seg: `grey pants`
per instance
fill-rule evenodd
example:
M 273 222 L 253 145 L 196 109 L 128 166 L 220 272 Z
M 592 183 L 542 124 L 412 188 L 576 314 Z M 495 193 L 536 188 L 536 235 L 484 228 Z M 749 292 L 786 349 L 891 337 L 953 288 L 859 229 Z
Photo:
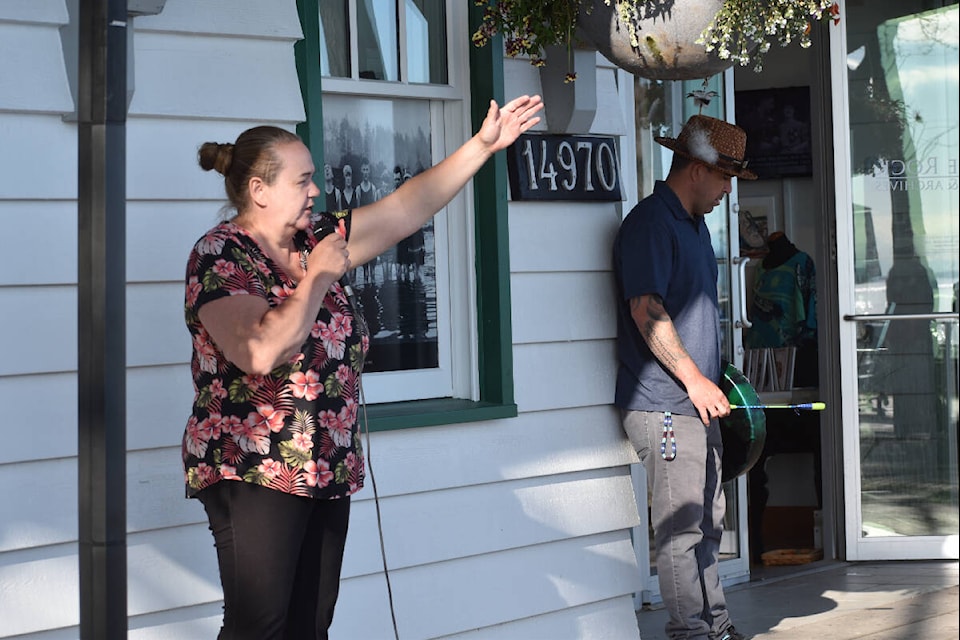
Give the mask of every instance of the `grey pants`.
M 621 411 L 623 427 L 647 472 L 648 487 L 652 488 L 651 513 L 658 577 L 662 600 L 670 615 L 664 631 L 671 640 L 715 637 L 731 625 L 719 576 L 718 563 L 725 505 L 721 482 L 722 441 L 718 422 L 714 419 L 706 429 L 699 418 L 672 414 L 672 431 L 676 444 L 676 457 L 668 461 L 660 454 L 664 436 L 665 414 L 661 412 Z M 672 441 L 668 433 L 665 444 L 667 457 L 673 452 Z

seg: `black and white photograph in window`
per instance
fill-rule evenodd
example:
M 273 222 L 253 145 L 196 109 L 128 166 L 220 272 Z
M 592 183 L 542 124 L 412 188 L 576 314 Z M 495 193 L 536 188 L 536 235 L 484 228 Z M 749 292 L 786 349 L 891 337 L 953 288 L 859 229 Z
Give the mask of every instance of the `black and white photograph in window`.
M 347 97 L 328 95 L 323 100 L 324 139 L 324 185 L 320 187 L 327 195 L 326 208 L 348 209 L 375 201 L 399 187 L 403 182 L 432 165 L 429 103 L 422 101 Z M 372 337 L 364 372 L 379 372 L 434 368 L 438 367 L 437 292 L 434 223 L 433 219 L 416 232 L 370 262 L 349 272 Z

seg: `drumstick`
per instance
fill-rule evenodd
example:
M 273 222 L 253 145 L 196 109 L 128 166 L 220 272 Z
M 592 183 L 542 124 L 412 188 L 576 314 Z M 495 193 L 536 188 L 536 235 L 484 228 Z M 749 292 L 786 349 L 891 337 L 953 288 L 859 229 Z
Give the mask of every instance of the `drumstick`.
M 825 402 L 813 402 L 812 403 L 786 404 L 739 405 L 731 404 L 730 409 L 784 409 L 807 410 L 812 410 L 817 411 L 825 409 Z

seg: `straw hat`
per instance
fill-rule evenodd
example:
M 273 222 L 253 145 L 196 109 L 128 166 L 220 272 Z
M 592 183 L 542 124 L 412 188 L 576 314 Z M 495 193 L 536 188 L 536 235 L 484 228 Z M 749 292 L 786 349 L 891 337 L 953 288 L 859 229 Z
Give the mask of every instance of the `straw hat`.
M 744 158 L 746 143 L 746 132 L 737 126 L 709 116 L 694 115 L 686 123 L 677 138 L 655 137 L 655 141 L 684 157 L 701 162 L 727 175 L 750 180 L 758 179 L 756 174 L 746 168 L 748 163 Z

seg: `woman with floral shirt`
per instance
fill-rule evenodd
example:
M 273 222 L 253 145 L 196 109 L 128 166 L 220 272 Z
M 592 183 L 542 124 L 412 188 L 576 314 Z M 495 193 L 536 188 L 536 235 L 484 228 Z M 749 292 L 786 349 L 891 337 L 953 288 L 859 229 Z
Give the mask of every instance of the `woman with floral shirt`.
M 193 342 L 192 372 L 195 390 L 193 408 L 182 439 L 187 497 L 198 497 L 206 511 L 217 549 L 224 600 L 224 619 L 219 639 L 326 638 L 336 602 L 352 494 L 363 487 L 364 463 L 358 424 L 360 378 L 369 338 L 339 280 L 348 270 L 366 263 L 417 229 L 452 199 L 489 157 L 539 121 L 540 97 L 522 96 L 499 108 L 493 100 L 478 133 L 451 155 L 379 201 L 352 210 L 313 215 L 314 199 L 319 196 L 311 153 L 297 136 L 277 127 L 261 126 L 244 131 L 233 144 L 204 143 L 199 150 L 200 167 L 222 173 L 233 216 L 208 231 L 195 245 L 187 262 L 185 317 Z

